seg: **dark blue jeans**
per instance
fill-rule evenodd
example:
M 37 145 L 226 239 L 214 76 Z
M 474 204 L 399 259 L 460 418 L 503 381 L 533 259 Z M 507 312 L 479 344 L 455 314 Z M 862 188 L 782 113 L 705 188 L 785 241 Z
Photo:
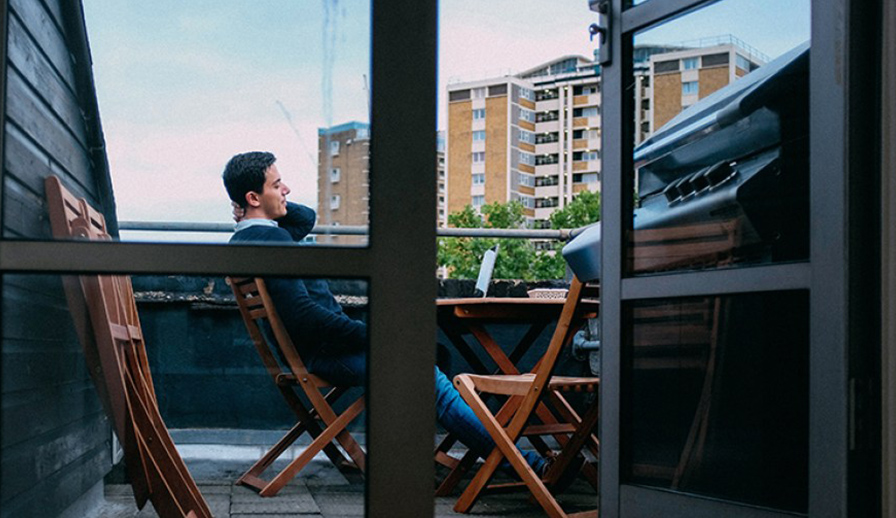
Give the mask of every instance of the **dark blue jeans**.
M 494 448 L 495 444 L 481 422 L 459 393 L 445 374 L 435 367 L 436 416 L 439 424 L 457 437 L 465 445 L 481 457 L 487 457 Z M 332 383 L 341 385 L 360 386 L 364 384 L 366 376 L 366 356 L 364 352 L 328 356 L 312 356 L 307 363 L 307 368 L 312 372 L 326 379 Z M 542 473 L 545 461 L 536 452 L 522 451 L 523 456 L 536 473 Z M 505 460 L 503 465 L 508 468 Z

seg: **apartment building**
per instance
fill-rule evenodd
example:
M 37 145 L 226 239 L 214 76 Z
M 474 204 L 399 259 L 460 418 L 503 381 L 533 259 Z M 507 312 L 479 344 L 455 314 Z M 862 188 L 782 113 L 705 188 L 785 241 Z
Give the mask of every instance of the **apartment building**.
M 518 74 L 448 85 L 447 168 L 447 209 L 449 213 L 458 211 L 468 204 L 477 207 L 489 203 L 515 200 L 522 203 L 531 228 L 548 228 L 550 213 L 566 205 L 582 190 L 599 191 L 601 170 L 600 69 L 594 61 L 581 56 L 564 56 Z M 635 145 L 639 144 L 670 119 L 695 102 L 764 64 L 768 58 L 737 38 L 726 35 L 673 45 L 637 45 L 633 51 L 634 67 Z
M 524 206 L 526 218 L 533 228 L 549 227 L 549 215 L 556 209 L 565 206 L 581 189 L 600 190 L 599 72 L 593 61 L 581 56 L 564 56 L 516 75 L 448 85 L 447 169 L 447 210 L 454 213 L 469 204 L 475 208 L 487 203 L 518 201 Z
M 370 137 L 369 124 L 354 121 L 318 130 L 318 221 L 318 225 L 333 225 L 366 226 L 369 221 L 369 151 Z M 445 132 L 437 132 L 437 169 L 438 199 L 437 226 L 442 227 L 447 226 L 446 194 Z M 330 235 L 320 237 L 317 242 L 337 244 L 362 244 L 367 241 L 365 236 L 344 236 Z
M 361 122 L 353 121 L 326 128 L 318 128 L 318 225 L 332 225 L 363 226 L 368 224 L 369 212 L 369 151 L 370 137 L 369 124 Z M 366 242 L 366 236 L 342 236 L 330 235 L 318 237 L 318 242 L 330 244 L 362 244 Z
M 445 151 L 446 151 L 446 136 L 445 131 L 437 131 L 437 228 L 443 228 L 447 226 L 447 217 L 448 213 L 447 206 L 447 175 Z
M 647 69 L 647 92 L 643 92 L 646 99 L 650 100 L 646 115 L 642 112 L 641 131 L 645 135 L 651 134 L 687 107 L 754 70 L 768 61 L 768 57 L 731 35 L 681 44 L 679 49 L 650 54 Z

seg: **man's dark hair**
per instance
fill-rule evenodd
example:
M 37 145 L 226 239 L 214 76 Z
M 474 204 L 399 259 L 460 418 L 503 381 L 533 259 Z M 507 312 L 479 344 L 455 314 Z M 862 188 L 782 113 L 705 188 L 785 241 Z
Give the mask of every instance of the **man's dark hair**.
M 276 161 L 276 157 L 270 152 L 253 151 L 235 155 L 228 162 L 222 175 L 225 187 L 231 200 L 237 203 L 240 207 L 247 208 L 246 193 L 251 192 L 262 193 L 264 185 L 266 170 Z

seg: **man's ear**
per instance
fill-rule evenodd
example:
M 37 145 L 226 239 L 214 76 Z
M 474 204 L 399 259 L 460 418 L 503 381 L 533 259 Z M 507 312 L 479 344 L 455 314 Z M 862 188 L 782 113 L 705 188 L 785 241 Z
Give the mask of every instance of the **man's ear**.
M 245 196 L 247 203 L 248 207 L 260 207 L 261 203 L 259 194 L 253 191 L 248 191 Z

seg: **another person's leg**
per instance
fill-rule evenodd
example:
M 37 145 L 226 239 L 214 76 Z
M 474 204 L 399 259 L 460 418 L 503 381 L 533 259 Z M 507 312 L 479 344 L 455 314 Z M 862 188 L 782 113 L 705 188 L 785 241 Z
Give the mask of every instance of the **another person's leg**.
M 436 367 L 435 371 L 436 385 L 436 402 L 437 420 L 447 431 L 453 434 L 465 445 L 481 457 L 485 458 L 491 453 L 496 445 L 481 422 L 445 374 Z M 521 451 L 524 458 L 536 473 L 540 474 L 544 471 L 545 460 L 535 452 L 529 451 Z M 501 465 L 506 468 L 510 466 L 504 460 Z
M 449 432 L 453 434 L 466 446 L 483 458 L 487 457 L 495 447 L 495 443 L 479 419 L 464 400 L 448 378 L 441 370 L 435 368 L 436 417 L 438 422 Z M 329 356 L 319 356 L 311 358 L 307 363 L 308 370 L 335 384 L 357 386 L 362 386 L 366 380 L 366 354 L 361 352 Z M 545 460 L 533 451 L 522 451 L 522 455 L 535 472 L 540 474 L 544 472 Z M 506 459 L 502 463 L 503 469 L 510 469 Z

